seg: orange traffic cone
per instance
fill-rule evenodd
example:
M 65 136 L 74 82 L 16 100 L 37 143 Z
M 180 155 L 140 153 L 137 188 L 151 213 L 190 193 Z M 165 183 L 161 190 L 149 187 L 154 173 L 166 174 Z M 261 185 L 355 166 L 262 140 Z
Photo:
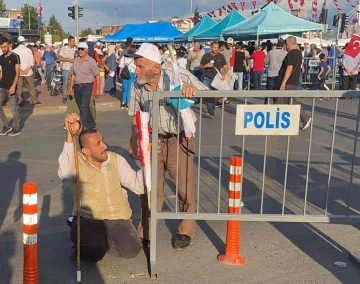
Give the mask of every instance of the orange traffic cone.
M 225 254 L 218 256 L 218 260 L 223 263 L 227 264 L 236 265 L 241 265 L 246 263 L 246 259 L 240 255 L 240 231 L 241 225 L 240 221 L 228 221 L 227 225 L 226 248 Z M 231 158 L 230 165 L 229 197 L 229 213 L 240 214 L 241 204 L 241 186 L 242 178 L 241 174 L 242 166 L 242 158 L 235 156 Z
M 38 267 L 38 250 L 37 237 L 38 229 L 37 210 L 38 212 L 37 203 L 37 184 L 29 182 L 23 185 L 23 236 L 24 256 L 23 279 L 23 284 L 39 284 Z

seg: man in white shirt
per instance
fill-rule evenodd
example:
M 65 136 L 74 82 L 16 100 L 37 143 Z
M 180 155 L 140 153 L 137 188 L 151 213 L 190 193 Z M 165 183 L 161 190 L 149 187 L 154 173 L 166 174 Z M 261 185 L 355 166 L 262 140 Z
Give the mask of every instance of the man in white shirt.
M 23 106 L 25 102 L 22 94 L 23 90 L 24 82 L 26 82 L 32 103 L 33 105 L 37 105 L 42 104 L 38 100 L 35 89 L 34 76 L 32 68 L 34 65 L 34 56 L 31 50 L 25 46 L 25 39 L 22 35 L 17 39 L 19 46 L 12 51 L 18 55 L 19 55 L 21 64 L 20 69 L 20 77 L 17 84 L 17 88 L 16 93 L 18 97 L 18 105 Z
M 79 136 L 80 152 L 76 153 L 78 157 L 80 187 L 81 197 L 80 209 L 81 245 L 80 252 L 82 259 L 94 262 L 100 261 L 107 252 L 116 257 L 133 258 L 137 256 L 141 249 L 140 239 L 131 220 L 132 213 L 128 199 L 127 191 L 123 187 L 127 188 L 136 194 L 144 194 L 143 172 L 133 170 L 126 160 L 121 156 L 113 152 L 107 151 L 107 147 L 100 132 L 95 129 L 89 129 L 81 131 L 80 117 L 76 114 L 70 114 L 66 119 L 67 134 L 63 150 L 59 158 L 59 166 L 58 175 L 63 180 L 69 180 L 69 187 L 74 199 L 74 207 L 72 215 L 68 220 L 71 228 L 70 233 L 71 241 L 76 245 L 77 235 L 77 215 L 75 154 L 71 132 Z M 72 259 L 76 259 L 76 246 L 72 248 Z
M 63 87 L 62 102 L 65 103 L 67 102 L 67 95 L 64 93 L 67 88 L 69 77 L 70 70 L 74 61 L 74 55 L 76 50 L 75 45 L 75 38 L 71 35 L 68 39 L 68 45 L 61 48 L 58 58 L 61 63 L 62 74 L 63 82 Z

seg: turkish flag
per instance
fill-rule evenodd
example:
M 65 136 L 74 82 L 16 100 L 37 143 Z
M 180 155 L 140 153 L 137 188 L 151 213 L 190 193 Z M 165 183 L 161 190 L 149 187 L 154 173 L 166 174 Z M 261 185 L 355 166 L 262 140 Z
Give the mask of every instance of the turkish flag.
M 349 42 L 347 47 L 344 53 L 345 54 L 350 56 L 354 58 L 358 56 L 360 52 L 360 36 L 356 35 L 353 35 L 351 38 L 350 42 Z

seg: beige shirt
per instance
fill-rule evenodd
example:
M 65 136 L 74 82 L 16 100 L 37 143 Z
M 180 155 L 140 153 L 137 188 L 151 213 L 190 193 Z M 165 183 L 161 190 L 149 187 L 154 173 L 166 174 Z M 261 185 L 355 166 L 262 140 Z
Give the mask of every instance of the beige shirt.
M 96 61 L 91 57 L 87 55 L 84 62 L 82 64 L 79 57 L 75 59 L 71 70 L 72 70 L 71 74 L 74 75 L 74 80 L 75 84 L 80 84 L 93 83 L 94 79 L 97 75 L 99 75 L 98 67 Z
M 59 56 L 61 56 L 67 59 L 74 59 L 74 56 L 76 49 L 75 47 L 71 48 L 67 46 L 63 46 L 65 47 L 62 47 L 59 53 Z M 68 62 L 61 62 L 61 66 L 62 70 L 70 70 L 72 65 L 72 63 Z
M 12 51 L 17 54 L 18 54 L 20 58 L 21 66 L 20 65 L 21 70 L 24 70 L 30 66 L 30 67 L 34 66 L 34 56 L 31 50 L 23 45 L 20 45 Z M 26 75 L 22 74 L 19 76 L 29 76 L 33 75 L 33 72 L 31 67 L 29 71 Z

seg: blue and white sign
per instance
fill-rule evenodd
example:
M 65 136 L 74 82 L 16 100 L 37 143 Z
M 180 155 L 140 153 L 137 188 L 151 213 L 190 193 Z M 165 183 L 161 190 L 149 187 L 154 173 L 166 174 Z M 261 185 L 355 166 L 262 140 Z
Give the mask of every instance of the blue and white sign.
M 237 105 L 235 135 L 241 135 L 298 135 L 299 133 L 300 105 Z

